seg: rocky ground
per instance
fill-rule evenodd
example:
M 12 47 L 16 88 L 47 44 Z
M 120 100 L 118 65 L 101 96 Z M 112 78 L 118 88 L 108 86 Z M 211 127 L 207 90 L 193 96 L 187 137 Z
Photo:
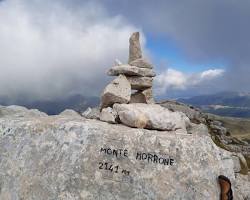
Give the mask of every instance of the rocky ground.
M 198 119 L 207 123 L 207 119 L 200 116 L 199 112 L 189 107 L 182 108 L 191 111 L 186 114 L 193 122 L 183 131 L 176 130 L 166 131 L 133 128 L 120 124 L 112 124 L 95 119 L 88 119 L 71 110 L 67 110 L 57 116 L 49 116 L 36 110 L 30 110 L 16 106 L 0 107 L 0 199 L 8 200 L 51 199 L 136 199 L 191 199 L 203 200 L 212 199 L 219 199 L 220 190 L 217 181 L 217 176 L 223 174 L 231 178 L 235 199 L 249 199 L 250 177 L 242 174 L 242 158 L 237 154 L 222 149 L 213 142 L 210 131 L 204 123 L 198 123 Z M 98 116 L 97 110 L 89 110 L 87 114 L 93 118 Z M 171 110 L 175 110 L 180 105 L 176 104 Z
M 241 174 L 247 174 L 250 168 L 250 145 L 249 141 L 239 138 L 235 132 L 239 132 L 239 130 L 236 130 L 239 125 L 242 125 L 242 129 L 247 126 L 242 124 L 242 121 L 239 119 L 227 118 L 201 112 L 200 110 L 191 106 L 181 103 L 173 101 L 165 101 L 158 104 L 173 111 L 179 111 L 185 113 L 193 123 L 200 124 L 200 123 L 204 124 L 208 127 L 209 133 L 211 137 L 216 144 L 218 146 L 224 149 L 234 153 L 238 155 L 241 159 L 242 169 Z

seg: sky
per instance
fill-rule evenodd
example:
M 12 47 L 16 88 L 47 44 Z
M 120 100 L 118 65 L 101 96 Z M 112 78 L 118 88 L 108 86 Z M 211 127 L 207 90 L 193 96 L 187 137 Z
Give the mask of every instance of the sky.
M 60 98 L 75 94 L 82 94 L 86 96 L 99 96 L 104 88 L 113 78 L 106 75 L 106 71 L 114 64 L 114 60 L 118 59 L 125 63 L 128 59 L 128 38 L 135 31 L 140 31 L 142 49 L 145 57 L 151 61 L 157 74 L 154 80 L 154 93 L 157 98 L 169 98 L 186 97 L 223 91 L 231 91 L 250 92 L 250 86 L 250 44 L 249 40 L 250 34 L 250 1 L 240 0 L 178 0 L 174 1 L 170 0 L 129 0 L 125 1 L 109 0 L 56 0 L 52 1 L 46 0 L 1 0 L 0 5 L 0 95 L 12 99 L 25 98 L 31 100 L 46 100 Z

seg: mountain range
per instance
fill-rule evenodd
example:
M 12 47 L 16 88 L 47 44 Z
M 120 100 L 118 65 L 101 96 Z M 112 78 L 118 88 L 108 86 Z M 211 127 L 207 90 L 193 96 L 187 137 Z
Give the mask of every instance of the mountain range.
M 189 98 L 179 98 L 177 101 L 197 107 L 201 109 L 205 112 L 223 116 L 236 117 L 246 118 L 250 118 L 250 93 L 232 92 L 223 92 L 219 93 L 210 95 L 205 95 L 197 96 Z

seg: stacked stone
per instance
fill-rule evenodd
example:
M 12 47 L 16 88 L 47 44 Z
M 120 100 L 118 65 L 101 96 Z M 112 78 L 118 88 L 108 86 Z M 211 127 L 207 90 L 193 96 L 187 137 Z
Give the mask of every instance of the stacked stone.
M 153 77 L 156 75 L 152 68 L 154 67 L 149 63 L 146 59 L 142 57 L 142 53 L 139 38 L 139 32 L 134 32 L 131 36 L 129 40 L 129 59 L 128 64 L 123 64 L 117 61 L 115 66 L 111 67 L 108 72 L 108 75 L 113 76 L 119 76 L 115 79 L 105 88 L 101 98 L 101 108 L 111 107 L 115 103 L 154 103 L 153 95 L 152 90 Z M 131 90 L 135 90 L 134 94 Z

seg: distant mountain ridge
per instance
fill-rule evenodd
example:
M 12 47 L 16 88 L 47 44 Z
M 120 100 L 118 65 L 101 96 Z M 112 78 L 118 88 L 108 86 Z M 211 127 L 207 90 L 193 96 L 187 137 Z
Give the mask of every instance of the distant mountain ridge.
M 223 92 L 219 93 L 210 95 L 205 95 L 197 96 L 189 98 L 182 98 L 178 99 L 178 101 L 184 103 L 192 105 L 201 108 L 203 111 L 215 114 L 224 116 L 237 117 L 250 118 L 250 93 L 232 92 Z
M 76 111 L 83 111 L 87 109 L 89 107 L 94 107 L 98 105 L 99 103 L 99 98 L 97 97 L 86 97 L 82 95 L 78 94 L 79 95 L 75 95 L 64 98 L 52 100 L 36 101 L 28 102 L 24 100 L 8 101 L 8 99 L 6 98 L 0 98 L 0 105 L 6 105 L 4 106 L 10 105 L 14 105 L 12 104 L 23 106 L 30 109 L 37 109 L 48 114 L 49 115 L 54 115 L 58 114 L 66 109 L 72 109 Z

